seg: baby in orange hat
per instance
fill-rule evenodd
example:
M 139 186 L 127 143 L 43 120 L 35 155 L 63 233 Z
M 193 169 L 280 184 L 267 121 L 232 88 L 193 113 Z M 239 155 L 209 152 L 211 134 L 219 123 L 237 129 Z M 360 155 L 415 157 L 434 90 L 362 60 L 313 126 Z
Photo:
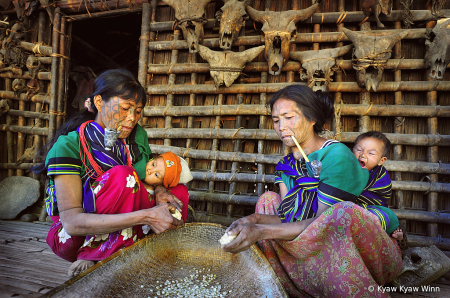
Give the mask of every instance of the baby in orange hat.
M 166 188 L 172 188 L 179 184 L 185 184 L 192 180 L 193 178 L 187 163 L 183 158 L 177 156 L 171 152 L 167 152 L 162 154 L 156 158 L 149 160 L 146 167 L 146 175 L 143 181 L 147 184 L 146 188 L 150 194 L 154 194 L 154 188 L 158 185 L 162 185 Z

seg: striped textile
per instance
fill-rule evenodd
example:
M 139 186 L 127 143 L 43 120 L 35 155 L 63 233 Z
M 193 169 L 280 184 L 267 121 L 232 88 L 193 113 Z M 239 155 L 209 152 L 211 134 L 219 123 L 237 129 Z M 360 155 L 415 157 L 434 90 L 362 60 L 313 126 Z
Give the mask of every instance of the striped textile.
M 57 175 L 80 175 L 83 187 L 83 207 L 85 207 L 85 212 L 95 212 L 95 201 L 93 201 L 92 189 L 91 185 L 93 182 L 87 174 L 80 156 L 80 138 L 77 130 L 61 136 L 49 151 L 46 158 L 47 175 L 50 179 L 46 192 L 45 206 L 48 214 L 54 216 L 58 215 L 57 202 L 53 178 Z M 85 134 L 89 148 L 94 159 L 104 172 L 116 165 L 127 165 L 125 145 L 119 139 L 110 151 L 104 150 L 103 136 L 104 134 L 103 128 L 95 122 L 91 122 L 86 125 Z M 132 165 L 142 180 L 145 176 L 145 167 L 151 153 L 148 143 L 147 132 L 137 124 L 135 128 L 125 142 L 132 159 Z M 91 170 L 93 169 L 85 155 L 84 157 L 84 164 Z
M 318 201 L 330 207 L 338 202 L 347 201 L 355 201 L 361 193 L 367 182 L 368 175 L 367 171 L 363 171 L 356 159 L 349 149 L 345 145 L 333 140 L 329 140 L 318 150 L 309 155 L 309 160 L 319 160 L 323 163 L 319 179 L 314 178 L 304 159 L 296 160 L 292 153 L 284 157 L 277 165 L 275 171 L 275 183 L 284 183 L 289 190 L 278 208 L 278 215 L 282 222 L 293 222 L 315 217 L 318 209 Z
M 369 172 L 369 181 L 361 195 L 357 199 L 356 203 L 360 206 L 376 215 L 379 219 L 384 230 L 388 231 L 397 228 L 395 227 L 388 229 L 391 223 L 390 217 L 396 217 L 393 211 L 386 209 L 388 207 L 388 201 L 390 200 L 392 193 L 392 183 L 388 173 L 384 166 L 381 165 L 374 168 Z M 380 205 L 386 208 L 379 208 Z

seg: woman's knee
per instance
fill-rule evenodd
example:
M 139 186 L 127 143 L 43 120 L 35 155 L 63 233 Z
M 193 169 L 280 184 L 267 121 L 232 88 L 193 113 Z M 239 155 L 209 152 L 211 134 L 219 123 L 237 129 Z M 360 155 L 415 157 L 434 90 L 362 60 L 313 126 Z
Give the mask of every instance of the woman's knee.
M 279 194 L 275 192 L 271 191 L 267 191 L 260 196 L 258 200 L 255 208 L 255 212 L 259 214 L 268 214 L 273 215 L 278 214 L 277 209 L 281 202 L 281 198 Z

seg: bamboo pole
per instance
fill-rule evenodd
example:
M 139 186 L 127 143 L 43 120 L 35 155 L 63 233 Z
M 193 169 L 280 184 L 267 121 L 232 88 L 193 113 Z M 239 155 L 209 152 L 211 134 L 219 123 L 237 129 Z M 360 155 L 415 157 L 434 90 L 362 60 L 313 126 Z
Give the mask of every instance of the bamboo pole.
M 194 64 L 184 63 L 179 63 L 172 66 L 165 64 L 157 64 L 149 65 L 148 72 L 152 74 L 189 74 L 194 72 L 199 73 L 209 73 L 210 69 L 208 63 L 198 63 Z M 394 59 L 396 58 L 388 60 L 384 69 L 396 69 L 400 70 L 405 69 L 411 70 L 412 69 L 426 69 L 424 59 Z M 250 62 L 252 63 L 247 63 L 242 71 L 245 72 L 258 72 L 268 71 L 268 66 L 267 62 Z M 294 61 L 288 61 L 282 68 L 282 72 L 297 71 L 302 70 L 301 63 Z M 336 63 L 342 70 L 353 70 L 352 61 L 350 60 L 337 60 Z M 446 64 L 448 69 L 450 64 Z M 337 44 L 343 44 L 341 41 Z
M 18 43 L 18 47 L 19 47 L 30 52 L 36 53 L 34 52 L 47 56 L 51 56 L 51 55 L 54 51 L 52 47 L 29 42 L 22 41 Z M 56 10 L 55 12 L 55 18 L 56 16 Z
M 359 117 L 359 131 L 360 133 L 364 133 L 370 130 L 370 116 L 364 115 L 364 114 Z M 360 93 L 360 104 L 369 106 L 371 103 L 370 96 L 370 92 L 369 92 L 365 90 L 364 91 Z M 360 27 L 362 32 L 363 31 L 370 31 L 370 22 L 365 22 Z
M 438 192 L 428 192 L 428 202 L 427 207 L 428 211 L 433 212 L 438 211 Z M 427 148 L 427 156 L 429 162 L 439 162 L 438 150 L 438 146 L 431 146 Z M 428 134 L 437 134 L 438 121 L 436 117 L 432 117 L 427 119 L 428 129 Z M 438 237 L 438 223 L 428 223 L 427 228 L 427 236 L 434 237 Z M 427 104 L 430 106 L 437 106 L 437 91 L 431 91 L 427 93 Z M 430 174 L 428 176 L 431 183 L 436 183 L 438 180 L 438 174 Z M 432 28 L 437 23 L 435 21 L 427 23 L 427 28 Z M 429 70 L 427 73 L 427 80 L 432 81 L 428 74 Z
M 63 124 L 65 112 L 64 107 L 65 83 L 66 79 L 65 76 L 66 72 L 65 65 L 65 58 L 61 57 L 59 60 L 58 71 L 59 69 L 57 88 L 58 95 L 57 96 L 57 109 L 56 130 Z M 61 18 L 60 25 L 59 53 L 63 56 L 67 55 L 66 54 L 66 18 Z
M 56 126 L 56 121 L 55 117 L 57 113 L 56 108 L 57 110 L 57 92 L 58 70 L 58 59 L 56 54 L 52 58 L 52 64 L 51 71 L 52 79 L 50 85 L 50 99 L 49 112 L 50 116 L 49 123 L 48 136 L 48 140 L 52 139 L 54 135 Z M 57 8 L 55 11 L 55 15 L 53 23 L 52 47 L 53 53 L 58 53 L 59 37 L 59 31 L 60 27 L 61 15 L 60 9 Z
M 204 108 L 203 107 L 200 109 L 194 106 L 196 98 L 196 94 L 190 94 L 189 99 L 189 107 L 193 107 L 197 110 L 201 110 Z M 189 130 L 193 128 L 194 120 L 194 118 L 191 113 L 189 117 L 188 115 L 187 125 L 187 129 Z M 197 60 L 197 53 L 191 53 L 190 52 L 189 57 L 191 63 L 195 64 Z M 189 137 L 186 141 L 186 149 L 190 149 L 195 146 L 193 146 L 193 139 Z M 197 82 L 197 73 L 191 73 L 191 84 L 196 86 Z M 186 161 L 190 166 L 191 162 L 189 156 L 187 160 Z M 144 110 L 144 115 L 145 113 L 145 108 Z M 185 157 L 185 155 L 182 156 Z
M 120 16 L 132 13 L 140 12 L 141 10 L 145 10 L 143 6 L 147 4 L 148 6 L 148 2 L 144 2 L 141 7 L 133 8 L 125 8 L 110 10 L 109 11 L 95 12 L 83 14 L 71 15 L 66 16 L 68 22 L 83 21 L 83 20 L 109 17 Z
M 219 216 L 209 215 L 201 213 L 197 213 L 195 216 L 195 220 L 198 222 L 204 222 L 220 224 L 226 226 L 227 226 L 231 225 L 234 221 L 238 219 L 239 218 L 228 218 L 223 216 Z
M 21 74 L 23 75 L 17 75 L 10 72 L 6 72 L 0 73 L 0 78 L 11 78 L 28 79 L 32 79 L 32 78 L 29 71 L 25 71 Z M 51 73 L 49 72 L 39 72 L 37 75 L 37 79 L 42 80 L 51 80 Z
M 345 15 L 341 13 L 345 11 L 345 7 L 336 12 L 315 13 L 307 20 L 303 21 L 303 23 L 321 24 L 336 24 L 338 21 L 352 23 L 359 23 L 367 16 L 361 11 L 347 12 Z M 432 20 L 434 17 L 429 10 L 410 10 L 413 16 L 415 21 L 423 21 Z M 393 10 L 390 16 L 386 16 L 383 14 L 379 14 L 380 21 L 403 21 L 402 10 Z M 170 21 L 168 22 L 160 22 L 153 24 L 150 28 L 151 31 L 168 31 L 172 30 L 174 22 Z M 214 28 L 216 20 L 214 19 L 208 19 L 206 25 L 205 23 L 204 28 Z M 450 16 L 450 10 L 441 10 L 439 14 L 443 15 Z M 246 27 L 254 26 L 252 20 L 246 21 Z M 375 21 L 375 17 L 371 15 L 368 20 L 370 22 Z
M 14 139 L 13 132 L 8 130 L 7 135 L 7 159 L 8 163 L 12 163 L 15 162 L 14 157 Z M 11 82 L 12 84 L 11 79 L 7 78 L 5 78 L 5 89 L 9 91 L 10 90 L 12 89 Z M 6 125 L 9 126 L 12 124 L 12 118 L 10 114 L 6 114 Z M 14 172 L 12 169 L 8 169 L 8 177 L 14 176 Z M 11 100 L 8 100 L 8 104 L 11 104 Z
M 46 13 L 42 11 L 40 13 L 39 11 L 38 32 L 38 44 L 44 42 L 45 29 L 46 17 Z M 38 127 L 37 128 L 41 127 L 42 123 L 40 119 L 49 121 L 49 114 L 45 113 L 42 113 L 42 109 L 43 105 L 41 102 L 36 102 L 35 107 L 35 113 L 37 113 L 41 116 L 35 118 L 34 127 Z M 34 138 L 33 146 L 37 148 L 41 148 L 42 144 L 42 139 L 40 135 L 35 135 Z M 32 161 L 37 162 L 36 158 Z M 37 174 L 34 178 L 38 179 Z M 30 114 L 30 118 L 33 115 L 35 114 Z M 51 58 L 50 63 L 52 58 L 50 57 L 47 58 Z M 39 75 L 38 78 L 39 80 Z
M 321 33 L 302 33 L 297 35 L 291 42 L 296 43 L 316 43 L 314 42 L 323 43 L 330 42 L 335 43 L 339 41 L 350 41 L 342 32 L 323 32 Z M 165 41 L 149 42 L 149 50 L 153 51 L 156 50 L 171 50 L 175 49 L 180 50 L 187 50 L 187 42 L 183 39 L 178 41 Z M 259 46 L 264 44 L 264 36 L 246 36 L 244 37 L 240 37 L 235 41 L 233 42 L 233 46 Z M 425 33 L 426 29 L 411 29 L 404 39 L 421 39 Z M 211 39 L 204 39 L 203 45 L 209 48 L 219 48 L 219 42 L 218 38 L 213 38 Z M 376 30 L 371 33 L 377 36 L 385 36 L 400 32 L 403 30 Z
M 45 113 L 35 112 L 10 109 L 7 113 L 12 116 L 16 116 L 30 118 L 45 120 L 49 120 L 49 115 Z M 34 125 L 35 127 L 37 126 L 35 125 Z
M 172 50 L 170 64 L 173 65 L 177 63 L 178 57 L 178 50 Z M 166 108 L 173 106 L 174 94 L 167 94 L 166 104 Z M 165 128 L 172 128 L 172 116 L 165 115 Z M 174 85 L 175 84 L 176 76 L 175 74 L 169 74 L 168 84 L 170 85 Z M 175 41 L 179 39 L 181 33 L 180 30 L 174 30 L 173 39 Z M 164 138 L 164 145 L 169 146 L 171 145 L 171 139 L 169 138 Z
M 448 213 L 433 212 L 416 210 L 396 209 L 392 209 L 392 210 L 396 215 L 399 219 L 406 220 L 419 221 L 424 222 L 435 223 L 450 224 L 450 214 Z
M 29 99 L 27 98 L 25 93 L 21 93 L 18 98 L 13 91 L 7 90 L 0 90 L 0 98 L 10 99 L 14 100 L 27 101 L 37 102 L 44 103 L 50 103 L 50 98 L 49 96 L 41 95 L 38 94 L 33 96 Z
M 151 0 L 151 4 L 150 25 L 148 26 L 151 26 L 151 24 L 156 23 L 156 18 L 157 0 Z M 146 45 L 147 51 L 148 49 L 147 62 L 147 67 L 151 65 L 153 63 L 154 51 L 150 51 Z M 149 35 L 149 42 L 151 42 L 155 40 L 156 33 L 154 32 L 150 32 Z M 139 123 L 144 125 L 147 124 L 148 118 L 144 117 L 142 117 L 143 119 Z M 147 75 L 146 78 L 146 86 L 148 85 L 152 77 L 151 77 Z M 149 72 L 147 71 L 149 70 L 145 69 L 146 73 Z
M 424 236 L 412 235 L 408 234 L 408 245 L 412 247 L 428 247 L 434 245 L 440 249 L 443 250 L 450 250 L 450 239 L 443 238 L 439 237 L 435 238 L 436 237 L 428 237 Z
M 397 208 L 401 210 L 405 208 L 404 199 L 404 194 L 402 190 L 398 190 L 393 192 L 395 196 L 397 205 L 396 203 Z M 396 117 L 395 120 L 394 133 L 400 134 L 404 132 L 404 118 L 400 117 Z M 401 160 L 402 154 L 402 145 L 395 145 L 393 149 L 393 154 L 394 160 Z M 402 105 L 402 91 L 398 91 L 394 93 L 394 101 L 396 106 Z M 401 40 L 394 47 L 394 57 L 401 60 Z M 394 80 L 397 82 L 401 82 L 401 70 L 396 69 L 394 73 Z M 392 174 L 394 175 L 394 181 L 402 181 L 402 176 L 400 171 L 396 171 Z M 400 225 L 406 230 L 406 220 L 400 219 Z M 395 29 L 401 29 L 401 22 L 397 21 L 395 24 Z M 396 6 L 398 10 L 399 4 L 397 1 Z M 400 114 L 396 116 L 401 116 Z
M 340 134 L 342 130 L 342 125 L 341 120 L 342 110 L 341 103 L 343 103 L 342 98 L 342 92 L 334 92 L 334 104 L 335 110 L 334 121 L 332 121 L 332 130 L 337 132 L 335 137 L 338 141 L 340 138 Z M 339 16 L 345 16 L 345 4 L 344 0 L 339 0 L 338 5 L 338 11 L 342 14 Z M 337 25 L 337 31 L 342 33 L 344 26 L 343 20 L 346 18 L 342 19 L 340 18 L 336 21 Z M 335 79 L 336 82 L 342 82 L 342 71 L 340 67 L 336 72 Z M 338 42 L 335 47 L 341 47 L 344 45 L 343 42 Z
M 252 153 L 216 151 L 183 148 L 172 146 L 168 146 L 151 144 L 150 146 L 153 153 L 160 154 L 170 151 L 179 156 L 183 156 L 185 158 L 190 158 L 208 160 L 212 160 L 231 161 L 235 160 L 241 162 L 246 162 L 262 164 L 277 164 L 283 156 L 281 155 L 258 154 Z M 384 165 L 388 171 L 412 172 L 417 173 L 421 173 L 450 174 L 450 164 L 407 161 L 398 161 L 388 160 Z M 30 169 L 27 167 L 20 167 L 23 169 Z
M 173 106 L 169 107 L 159 106 L 144 107 L 143 115 L 147 117 L 162 117 L 166 115 L 179 117 L 184 116 L 215 116 L 234 115 L 238 116 L 251 115 L 267 116 L 271 115 L 270 108 L 265 106 L 261 100 L 259 105 L 248 104 L 238 105 L 227 105 L 219 106 L 215 105 L 207 106 L 181 106 Z M 369 116 L 402 117 L 450 117 L 450 106 L 433 106 L 411 105 L 376 105 L 340 104 L 341 115 L 360 116 L 365 113 Z
M 214 182 L 231 182 L 235 181 L 240 182 L 263 183 L 274 183 L 274 175 L 253 174 L 243 173 L 227 173 L 205 172 L 200 172 L 192 171 L 192 173 L 194 180 L 198 180 Z M 408 181 L 392 181 L 392 188 L 395 190 L 405 190 L 425 192 L 431 191 L 450 193 L 450 185 L 447 183 L 424 182 Z
M 263 140 L 258 140 L 258 155 L 264 154 L 265 145 L 265 141 Z M 267 117 L 261 114 L 260 119 L 259 129 L 266 129 Z M 257 190 L 258 196 L 262 195 L 265 191 L 265 184 L 261 183 L 257 183 Z M 261 93 L 260 96 L 260 104 L 264 107 L 267 102 L 267 94 L 265 93 Z M 258 164 L 257 171 L 258 174 L 264 174 L 265 172 L 265 167 L 264 163 L 259 162 Z M 268 73 L 266 72 L 262 72 L 261 75 L 261 82 L 262 84 L 266 84 L 268 79 Z
M 235 139 L 237 140 L 233 140 L 233 151 L 235 152 L 239 152 L 241 147 L 241 140 L 239 139 Z M 230 218 L 233 217 L 234 207 L 232 204 L 227 204 L 226 217 Z M 232 163 L 231 169 L 231 173 L 237 173 L 238 171 L 239 166 L 239 162 L 233 160 Z M 237 186 L 236 182 L 231 182 L 229 188 L 229 194 L 232 195 L 236 193 Z M 235 126 L 236 129 L 240 129 L 242 125 L 242 116 L 239 115 L 236 117 Z M 237 94 L 237 104 L 239 105 L 243 104 L 244 96 L 243 94 Z M 240 36 L 245 36 L 245 26 L 243 26 L 240 31 Z M 245 51 L 245 47 L 244 46 L 240 46 L 239 48 L 239 52 L 241 52 Z
M 150 20 L 150 16 L 151 12 L 149 3 L 143 3 L 142 10 L 142 16 L 141 35 L 139 39 L 140 41 L 139 59 L 138 74 L 138 80 L 145 89 L 147 86 L 147 75 L 148 53 L 149 31 Z
M 199 128 L 188 131 L 184 128 L 160 129 L 152 128 L 150 129 L 146 129 L 149 139 L 154 138 L 178 138 L 182 139 L 191 138 L 214 139 L 214 138 L 223 139 L 244 139 L 279 140 L 279 138 L 275 131 L 271 129 L 242 129 L 238 130 L 230 129 L 221 129 Z M 415 134 L 400 134 L 386 133 L 386 135 L 393 145 L 397 144 L 421 146 L 450 146 L 450 135 L 437 135 Z M 353 142 L 359 134 L 358 132 L 342 132 L 341 142 L 347 143 Z M 326 133 L 321 136 L 329 139 L 330 135 Z
M 211 168 L 210 173 L 212 174 L 216 174 L 217 168 L 217 161 L 212 159 L 211 164 Z M 216 152 L 218 151 L 218 137 L 214 138 L 213 139 L 212 147 L 211 151 Z M 208 191 L 209 193 L 213 193 L 214 191 L 215 180 L 208 180 L 209 182 L 209 186 Z M 214 129 L 216 130 L 220 130 L 220 116 L 216 116 Z M 208 202 L 207 205 L 207 213 L 208 215 L 212 213 L 213 209 L 213 205 L 212 204 Z M 223 94 L 219 94 L 218 97 L 218 101 L 217 105 L 220 106 L 223 104 Z
M 25 143 L 26 135 L 24 131 L 20 131 L 19 133 L 18 131 L 17 144 L 17 150 L 15 156 L 15 161 L 16 161 L 24 154 L 25 148 Z M 25 120 L 25 118 L 19 115 L 18 120 L 18 126 L 21 127 L 26 127 Z M 25 102 L 23 101 L 19 101 L 19 111 L 24 112 L 25 110 Z M 19 168 L 16 172 L 17 177 L 18 176 L 23 176 L 23 171 Z
M 0 130 L 4 131 L 13 132 L 23 133 L 39 135 L 44 136 L 48 135 L 50 129 L 46 128 L 41 128 L 24 126 L 12 125 L 4 124 L 0 124 Z
M 222 86 L 216 89 L 215 85 L 211 84 L 205 85 L 158 85 L 148 86 L 147 91 L 150 94 L 190 94 L 194 93 L 199 94 L 225 94 L 248 93 L 273 93 L 293 83 L 268 83 L 266 84 L 234 84 L 229 87 L 224 87 Z M 446 81 L 404 81 L 400 82 L 381 82 L 379 85 L 378 92 L 412 91 L 450 91 L 450 82 Z M 330 92 L 363 92 L 367 89 L 360 88 L 356 82 L 331 82 L 329 89 Z

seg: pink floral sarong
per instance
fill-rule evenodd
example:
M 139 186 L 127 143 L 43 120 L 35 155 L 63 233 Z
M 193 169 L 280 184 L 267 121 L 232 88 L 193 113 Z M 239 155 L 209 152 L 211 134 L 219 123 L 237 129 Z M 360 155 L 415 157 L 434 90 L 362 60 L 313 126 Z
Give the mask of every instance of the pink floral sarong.
M 391 281 L 402 271 L 402 258 L 400 249 L 396 241 L 384 231 L 377 217 L 368 211 L 350 202 L 342 202 L 332 206 L 303 231 L 298 237 L 291 241 L 271 240 L 262 240 L 257 243 L 280 279 L 287 293 L 292 297 L 302 297 L 300 289 L 315 297 L 390 297 L 385 293 L 377 292 L 377 287 Z M 280 196 L 273 192 L 266 192 L 260 197 L 256 206 L 256 214 L 277 215 L 277 208 L 281 202 Z
M 47 236 L 47 242 L 55 254 L 68 261 L 72 262 L 78 259 L 92 260 L 95 261 L 104 259 L 119 250 L 129 246 L 150 232 L 149 227 L 140 225 L 107 234 L 100 235 L 82 236 L 71 236 L 66 233 L 58 216 L 52 216 L 53 223 Z M 96 214 L 117 214 L 126 213 L 151 208 L 155 206 L 155 198 L 148 193 L 143 184 L 139 179 L 135 170 L 131 167 L 119 165 L 107 171 L 93 183 L 93 187 L 96 200 Z M 182 201 L 183 205 L 182 216 L 184 222 L 187 217 L 189 196 L 186 185 L 178 185 L 168 191 Z

